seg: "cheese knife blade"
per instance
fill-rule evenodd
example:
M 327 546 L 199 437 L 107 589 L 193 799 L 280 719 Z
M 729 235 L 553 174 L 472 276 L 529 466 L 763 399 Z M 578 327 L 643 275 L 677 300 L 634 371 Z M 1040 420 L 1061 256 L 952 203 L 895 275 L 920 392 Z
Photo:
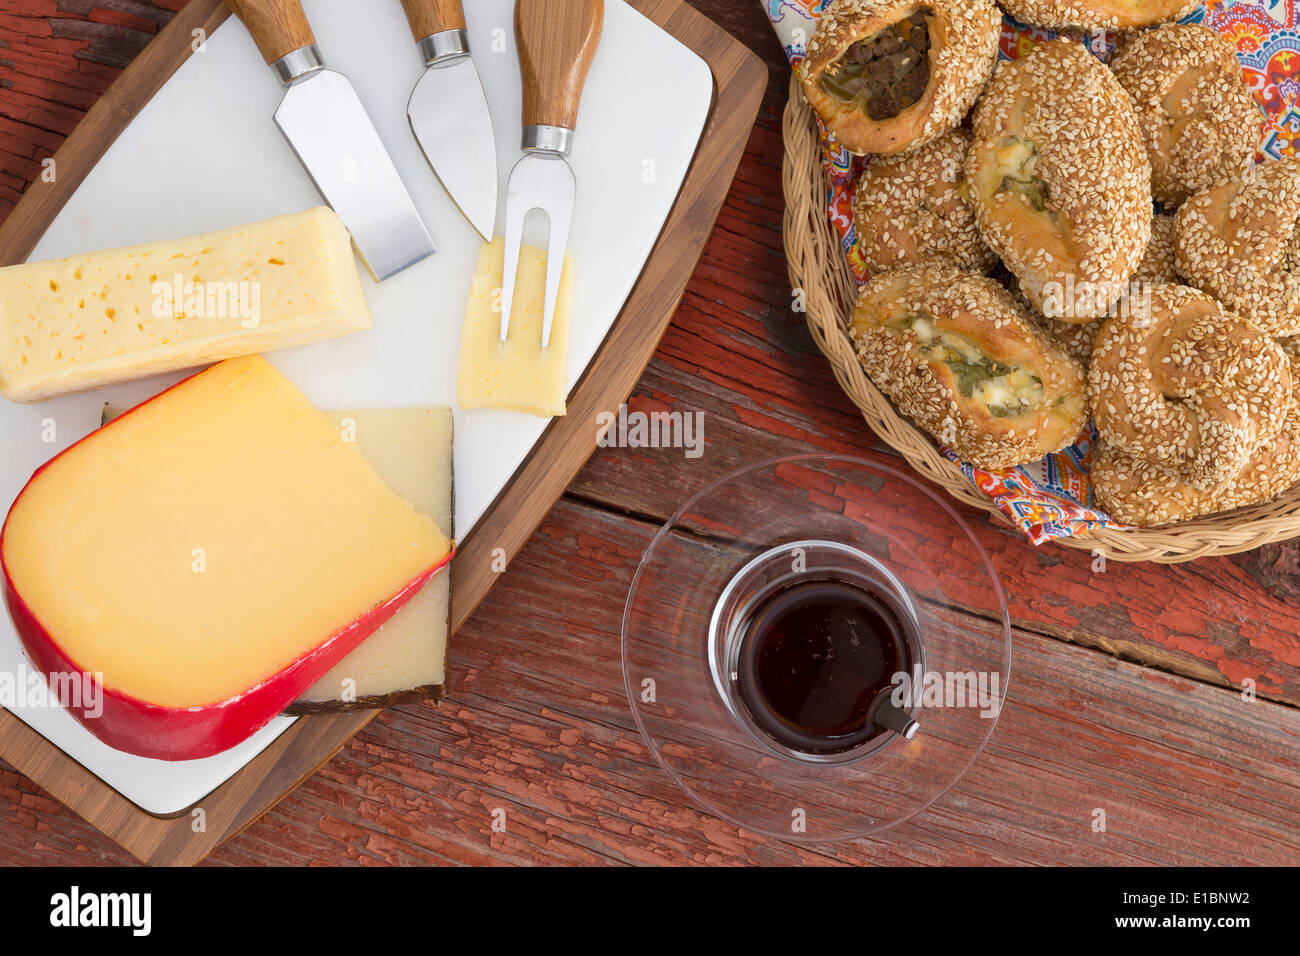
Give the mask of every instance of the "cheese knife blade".
M 359 97 L 345 76 L 326 68 L 299 0 L 228 0 L 228 5 L 247 26 L 263 56 L 287 88 L 273 118 L 326 202 L 338 213 L 349 230 L 362 259 L 377 281 L 382 281 L 435 253 L 435 246 Z
M 498 184 L 496 150 L 490 112 L 479 74 L 470 53 L 462 0 L 401 0 L 410 26 L 427 68 L 415 87 L 408 103 L 408 118 L 414 135 L 428 161 L 453 201 L 486 241 L 491 242 L 496 221 Z

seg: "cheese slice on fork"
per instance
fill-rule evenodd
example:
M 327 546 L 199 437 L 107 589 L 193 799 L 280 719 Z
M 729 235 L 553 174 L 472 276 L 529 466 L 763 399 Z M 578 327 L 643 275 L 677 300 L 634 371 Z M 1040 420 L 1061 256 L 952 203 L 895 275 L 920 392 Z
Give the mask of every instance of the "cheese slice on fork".
M 522 246 L 508 339 L 500 341 L 500 306 L 504 267 L 504 240 L 500 238 L 483 247 L 474 277 L 463 329 L 458 378 L 458 399 L 463 409 L 496 408 L 547 417 L 565 415 L 568 384 L 568 345 L 572 303 L 572 260 L 565 261 L 549 347 L 543 349 L 541 345 L 547 252 L 532 246 Z

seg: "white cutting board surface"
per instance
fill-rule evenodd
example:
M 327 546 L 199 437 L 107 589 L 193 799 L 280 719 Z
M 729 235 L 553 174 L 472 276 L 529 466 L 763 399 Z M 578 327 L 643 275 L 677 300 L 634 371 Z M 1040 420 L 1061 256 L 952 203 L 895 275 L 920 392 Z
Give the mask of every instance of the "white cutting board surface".
M 268 356 L 319 408 L 344 408 L 444 404 L 455 407 L 456 535 L 463 539 L 529 453 L 549 421 L 513 413 L 459 410 L 455 387 L 461 324 L 481 241 L 442 190 L 409 131 L 405 103 L 423 68 L 398 0 L 306 0 L 304 5 L 327 65 L 350 77 L 439 248 L 438 254 L 377 286 L 360 267 L 376 326 L 371 331 Z M 37 260 L 215 230 L 319 205 L 321 200 L 270 118 L 283 92 L 242 25 L 233 16 L 211 35 L 122 134 L 60 213 L 30 257 Z M 571 162 L 580 183 L 569 249 L 576 268 L 569 373 L 572 390 L 621 310 L 680 190 L 707 117 L 713 86 L 710 70 L 696 55 L 619 0 L 607 0 L 602 40 L 585 89 Z M 60 708 L 18 707 L 14 713 L 131 801 L 154 814 L 174 814 L 199 801 L 255 757 L 293 722 L 280 717 L 238 748 L 204 760 L 171 763 L 128 756 L 102 744 Z M 131 406 L 183 377 L 176 374 L 25 406 L 0 401 L 0 502 L 6 511 L 34 469 L 97 426 L 102 402 Z M 466 4 L 471 44 L 493 114 L 501 181 L 498 233 L 504 225 L 505 180 L 519 153 L 521 93 L 512 24 L 513 0 L 473 0 Z M 0 621 L 0 669 L 24 684 L 30 672 L 7 614 Z

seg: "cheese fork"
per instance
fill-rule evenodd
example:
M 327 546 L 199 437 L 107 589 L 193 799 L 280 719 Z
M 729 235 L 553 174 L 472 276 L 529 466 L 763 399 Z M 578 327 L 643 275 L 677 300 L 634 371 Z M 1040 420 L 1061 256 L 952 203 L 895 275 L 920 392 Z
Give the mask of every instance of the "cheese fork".
M 542 348 L 549 345 L 577 189 L 576 178 L 567 160 L 572 144 L 582 90 L 600 39 L 604 9 L 603 0 L 516 0 L 515 28 L 523 89 L 523 158 L 514 166 L 507 188 L 504 262 L 500 339 L 507 340 L 526 217 L 530 211 L 541 210 L 549 217 L 549 232 L 542 337 Z

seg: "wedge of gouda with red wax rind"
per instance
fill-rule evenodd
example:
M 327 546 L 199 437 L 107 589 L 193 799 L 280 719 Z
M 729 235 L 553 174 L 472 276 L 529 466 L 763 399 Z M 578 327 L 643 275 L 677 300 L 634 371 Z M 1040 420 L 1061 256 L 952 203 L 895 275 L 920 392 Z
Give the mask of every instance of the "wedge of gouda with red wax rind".
M 260 728 L 404 605 L 448 559 L 453 546 L 434 521 L 389 488 L 361 452 L 264 359 L 250 356 L 217 364 L 130 411 L 53 459 L 34 476 L 11 508 L 0 541 L 7 600 L 28 656 L 46 674 L 74 671 L 102 675 L 105 708 L 98 718 L 72 712 L 95 734 L 119 750 L 166 759 L 190 759 L 226 750 Z

